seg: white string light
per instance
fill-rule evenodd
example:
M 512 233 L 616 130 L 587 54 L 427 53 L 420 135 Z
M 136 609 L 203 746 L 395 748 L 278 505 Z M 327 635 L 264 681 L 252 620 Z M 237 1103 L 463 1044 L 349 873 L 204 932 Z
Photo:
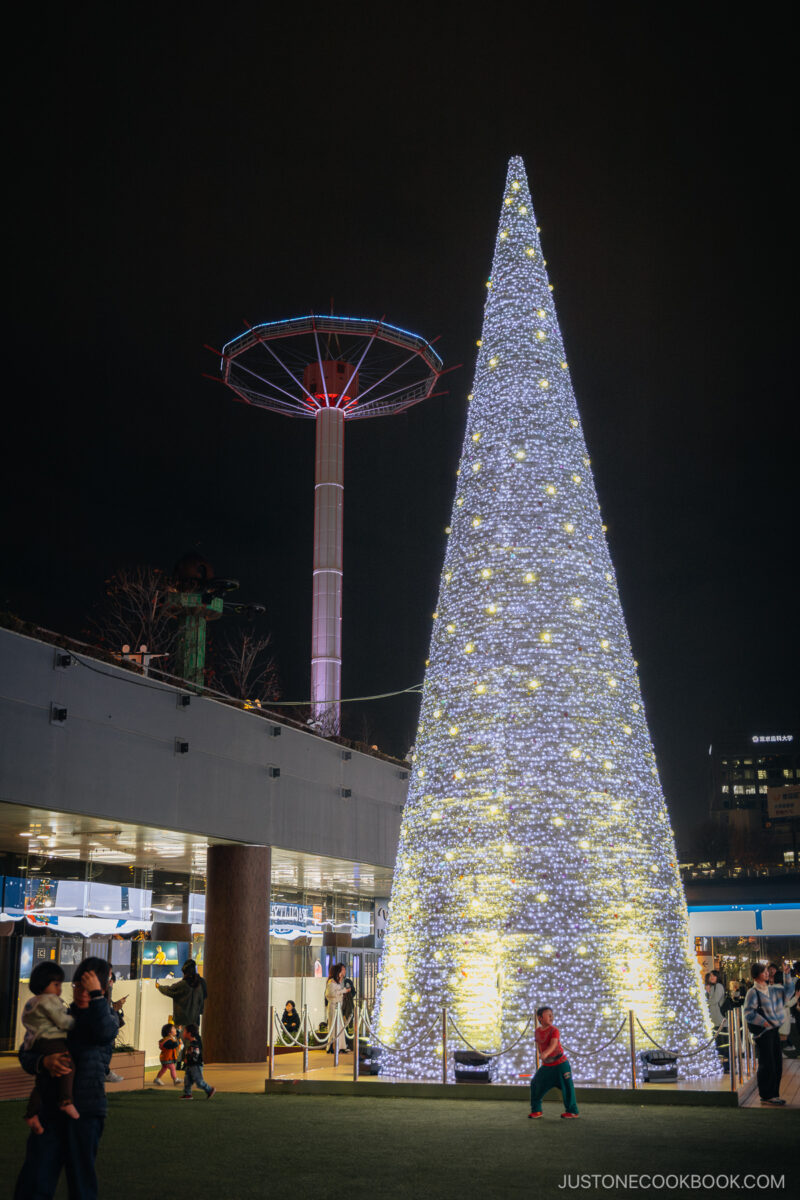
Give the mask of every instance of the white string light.
M 631 1007 L 656 1040 L 685 1043 L 693 1034 L 706 1041 L 711 1029 L 689 931 L 673 836 L 665 806 L 563 346 L 522 160 L 511 159 L 486 304 L 423 696 L 409 794 L 402 825 L 378 995 L 377 1029 L 382 1042 L 403 1046 L 446 1005 L 470 1043 L 497 1050 L 536 1003 L 551 1003 L 565 1036 L 600 1045 Z M 582 1059 L 575 1076 L 610 1083 L 629 1080 L 629 1052 L 621 1041 Z M 424 1043 L 387 1056 L 382 1071 L 417 1078 L 438 1078 L 442 1060 Z M 525 1043 L 498 1059 L 500 1079 L 531 1070 L 530 1049 Z M 719 1073 L 715 1050 L 688 1061 L 683 1076 Z

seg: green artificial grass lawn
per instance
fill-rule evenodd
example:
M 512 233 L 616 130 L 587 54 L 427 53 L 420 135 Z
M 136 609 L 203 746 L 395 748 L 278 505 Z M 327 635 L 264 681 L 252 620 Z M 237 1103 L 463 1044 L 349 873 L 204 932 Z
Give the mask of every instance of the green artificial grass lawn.
M 542 1120 L 528 1121 L 526 1104 L 503 1102 L 247 1095 L 219 1093 L 209 1102 L 197 1092 L 190 1105 L 173 1092 L 148 1091 L 110 1096 L 108 1119 L 97 1160 L 102 1200 L 155 1200 L 160 1197 L 226 1200 L 255 1197 L 293 1200 L 427 1198 L 473 1198 L 640 1195 L 643 1188 L 627 1191 L 615 1183 L 604 1190 L 564 1188 L 564 1176 L 580 1174 L 771 1174 L 786 1177 L 781 1195 L 792 1195 L 800 1134 L 800 1112 L 784 1110 L 647 1107 L 586 1104 L 579 1121 L 560 1120 L 561 1104 L 546 1101 Z M 9 1195 L 24 1152 L 23 1102 L 0 1103 L 0 1174 L 3 1195 Z M 681 1188 L 649 1192 L 663 1196 L 702 1195 Z M 63 1178 L 57 1196 L 66 1197 Z M 747 1194 L 740 1179 L 738 1194 Z

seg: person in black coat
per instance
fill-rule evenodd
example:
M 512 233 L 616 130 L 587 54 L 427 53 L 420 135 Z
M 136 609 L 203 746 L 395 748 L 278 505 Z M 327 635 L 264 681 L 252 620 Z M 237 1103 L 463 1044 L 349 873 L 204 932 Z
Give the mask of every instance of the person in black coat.
M 293 1001 L 290 1000 L 286 1002 L 284 1011 L 281 1016 L 281 1024 L 288 1034 L 295 1036 L 300 1028 L 301 1021 Z
M 73 975 L 73 1001 L 69 1012 L 75 1019 L 75 1026 L 67 1035 L 69 1054 L 40 1055 L 20 1048 L 18 1056 L 23 1069 L 36 1076 L 42 1097 L 41 1134 L 31 1133 L 28 1137 L 25 1160 L 16 1183 L 13 1200 L 46 1200 L 54 1195 L 62 1169 L 66 1171 L 69 1200 L 96 1200 L 98 1193 L 95 1160 L 107 1112 L 105 1076 L 119 1025 L 109 1006 L 105 994 L 111 969 L 110 964 L 99 958 L 89 957 L 79 964 Z M 58 1112 L 58 1092 L 51 1082 L 69 1069 L 70 1055 L 75 1065 L 73 1096 L 81 1118 L 74 1121 Z

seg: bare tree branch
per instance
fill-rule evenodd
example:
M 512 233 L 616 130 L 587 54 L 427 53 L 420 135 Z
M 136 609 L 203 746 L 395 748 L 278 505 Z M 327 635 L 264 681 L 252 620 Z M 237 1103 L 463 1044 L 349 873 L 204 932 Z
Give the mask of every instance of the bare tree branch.
M 178 631 L 177 621 L 165 610 L 164 600 L 170 588 L 169 580 L 159 568 L 140 566 L 118 568 L 106 583 L 106 597 L 99 609 L 98 615 L 90 620 L 91 631 L 103 647 L 118 654 L 126 643 L 135 653 L 143 643 L 152 654 L 169 655 L 174 649 Z
M 263 636 L 247 630 L 227 634 L 216 653 L 219 670 L 219 686 L 227 695 L 240 699 L 276 700 L 281 695 L 276 663 L 274 657 L 264 655 L 271 642 L 271 635 Z

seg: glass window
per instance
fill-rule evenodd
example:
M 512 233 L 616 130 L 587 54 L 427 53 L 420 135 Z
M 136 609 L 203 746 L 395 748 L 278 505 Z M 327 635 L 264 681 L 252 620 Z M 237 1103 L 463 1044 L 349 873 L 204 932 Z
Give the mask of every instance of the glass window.
M 761 780 L 767 778 L 767 771 L 763 769 L 759 769 L 757 773 L 757 778 Z

